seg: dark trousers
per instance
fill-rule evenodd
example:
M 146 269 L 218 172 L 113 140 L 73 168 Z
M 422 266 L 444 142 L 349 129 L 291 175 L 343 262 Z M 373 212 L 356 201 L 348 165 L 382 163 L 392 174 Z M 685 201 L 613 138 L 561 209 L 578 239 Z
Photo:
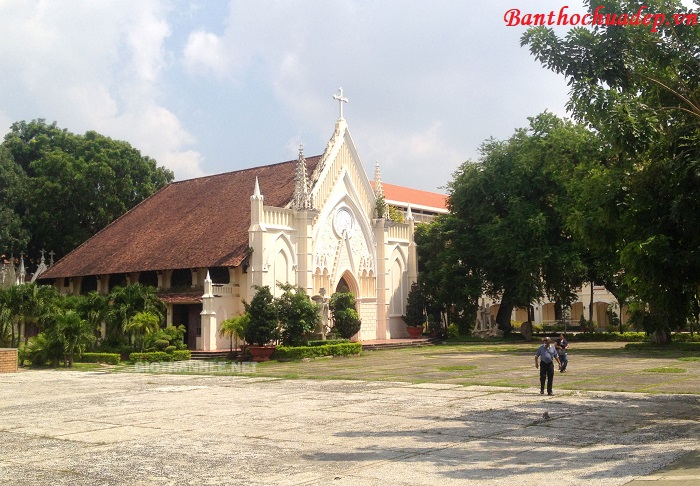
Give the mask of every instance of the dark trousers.
M 554 362 L 544 363 L 546 362 L 540 362 L 540 377 L 541 391 L 544 391 L 545 385 L 545 380 L 547 383 L 547 390 L 548 394 L 553 394 L 552 386 L 554 371 Z

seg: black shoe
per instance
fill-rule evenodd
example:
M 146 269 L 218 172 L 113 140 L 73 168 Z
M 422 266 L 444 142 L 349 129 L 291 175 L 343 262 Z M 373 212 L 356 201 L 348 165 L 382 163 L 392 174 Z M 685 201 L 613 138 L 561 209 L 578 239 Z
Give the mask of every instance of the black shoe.
M 548 392 L 549 397 L 550 396 L 551 396 L 555 395 L 551 392 Z
M 544 395 L 544 391 L 542 389 L 540 392 L 541 395 Z

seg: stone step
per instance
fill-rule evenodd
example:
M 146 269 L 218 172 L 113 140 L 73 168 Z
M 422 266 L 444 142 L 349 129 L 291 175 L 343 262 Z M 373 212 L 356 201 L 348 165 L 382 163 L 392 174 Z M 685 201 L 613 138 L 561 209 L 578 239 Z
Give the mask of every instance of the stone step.
M 190 352 L 192 353 L 191 360 L 199 360 L 220 359 L 226 359 L 229 354 L 229 351 L 206 351 L 197 350 Z
M 374 341 L 362 342 L 362 347 L 363 351 L 368 351 L 386 349 L 392 349 L 406 347 L 413 347 L 430 346 L 442 341 L 437 338 L 421 338 L 419 339 L 398 339 L 378 341 Z

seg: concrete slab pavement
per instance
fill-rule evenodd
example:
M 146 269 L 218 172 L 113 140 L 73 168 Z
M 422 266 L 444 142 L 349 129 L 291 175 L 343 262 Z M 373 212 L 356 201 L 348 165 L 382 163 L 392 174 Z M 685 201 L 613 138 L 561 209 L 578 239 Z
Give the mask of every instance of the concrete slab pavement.
M 332 484 L 540 484 L 544 482 L 619 485 L 630 483 L 680 484 L 684 481 L 700 482 L 700 458 L 698 454 L 700 396 L 566 391 L 551 397 L 541 397 L 537 388 L 510 388 L 422 383 L 258 379 L 248 377 L 32 370 L 0 376 L 0 483 L 18 485 L 53 484 Z

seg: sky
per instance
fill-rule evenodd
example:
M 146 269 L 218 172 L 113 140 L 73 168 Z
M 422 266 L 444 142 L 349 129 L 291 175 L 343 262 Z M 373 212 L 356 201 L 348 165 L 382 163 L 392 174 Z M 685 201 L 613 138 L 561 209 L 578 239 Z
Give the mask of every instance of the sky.
M 489 138 L 506 139 L 529 118 L 547 110 L 564 117 L 568 91 L 565 79 L 543 68 L 519 41 L 526 27 L 507 27 L 504 12 L 515 7 L 530 13 L 546 13 L 567 6 L 570 13 L 584 13 L 581 1 L 509 0 L 480 1 L 460 0 L 371 0 L 195 1 L 165 0 L 0 0 L 0 137 L 5 135 L 13 122 L 42 118 L 79 135 L 91 129 L 114 139 L 123 140 L 173 171 L 176 181 L 295 159 L 301 143 L 307 156 L 322 154 L 339 115 L 339 104 L 333 97 L 341 86 L 348 100 L 343 113 L 364 166 L 371 179 L 378 160 L 384 182 L 441 193 L 460 163 L 478 158 L 480 145 Z M 566 27 L 553 27 L 562 36 Z

